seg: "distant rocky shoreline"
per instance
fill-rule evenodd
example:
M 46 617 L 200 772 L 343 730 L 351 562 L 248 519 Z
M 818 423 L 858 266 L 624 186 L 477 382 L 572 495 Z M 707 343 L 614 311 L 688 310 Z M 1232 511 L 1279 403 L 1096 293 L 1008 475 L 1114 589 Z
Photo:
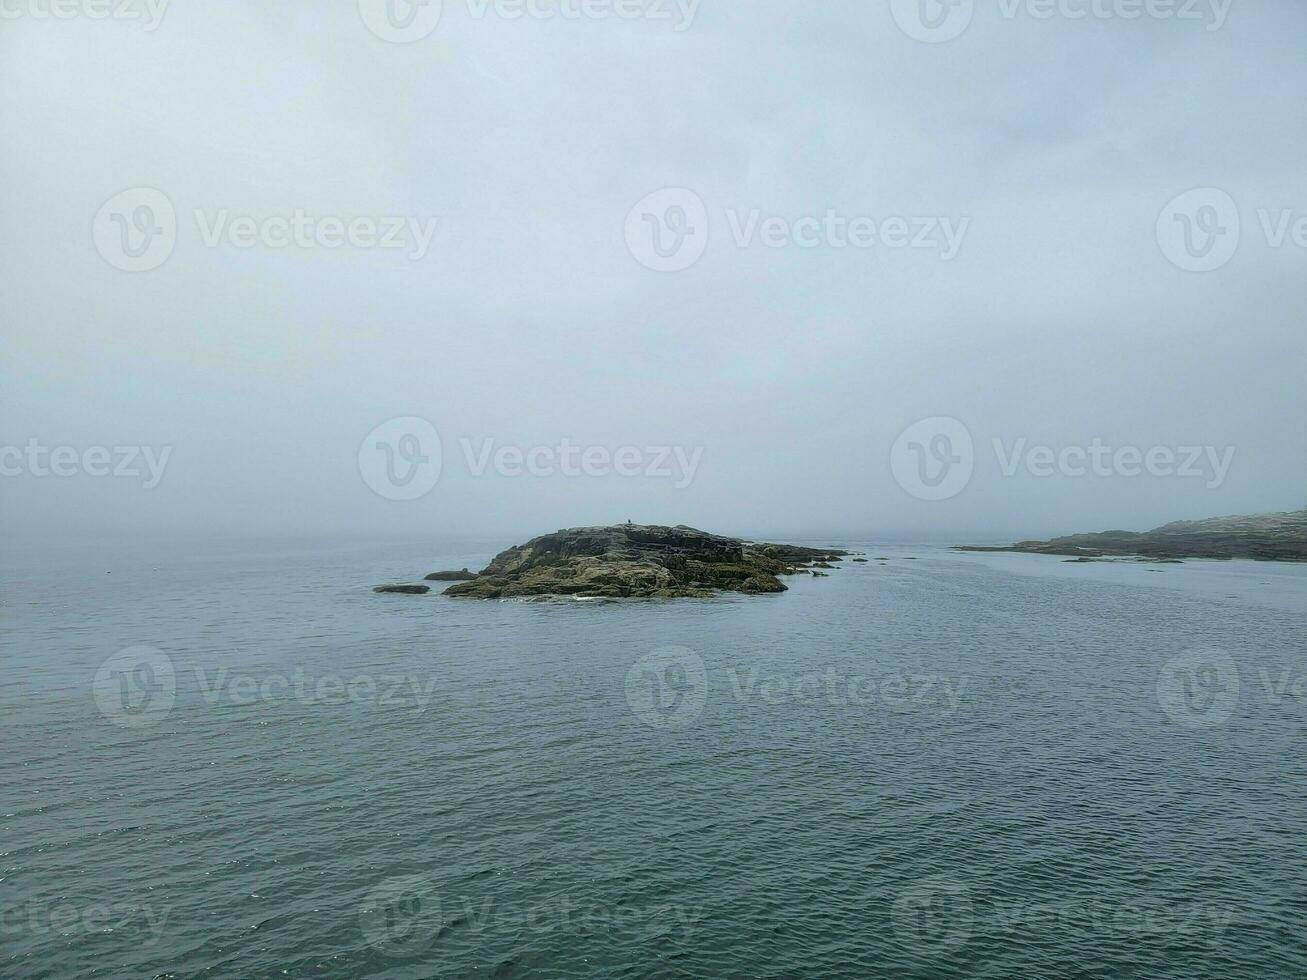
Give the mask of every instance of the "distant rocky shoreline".
M 968 552 L 1008 552 L 1062 556 L 1088 561 L 1130 558 L 1165 561 L 1193 559 L 1280 561 L 1298 562 L 1307 561 L 1307 509 L 1299 511 L 1258 515 L 1221 517 L 1204 520 L 1175 522 L 1144 532 L 1116 530 L 1071 535 L 1044 541 L 1023 541 L 1009 546 L 991 547 L 958 545 L 954 550 Z
M 782 593 L 788 589 L 780 577 L 801 574 L 823 575 L 849 554 L 842 550 L 753 542 L 711 534 L 689 526 L 624 525 L 563 529 L 500 552 L 481 573 L 447 572 L 426 576 L 429 581 L 455 580 L 444 596 L 487 599 L 562 596 L 581 598 L 702 598 L 725 592 L 757 595 Z M 377 586 L 376 592 L 424 593 L 431 590 L 426 585 Z

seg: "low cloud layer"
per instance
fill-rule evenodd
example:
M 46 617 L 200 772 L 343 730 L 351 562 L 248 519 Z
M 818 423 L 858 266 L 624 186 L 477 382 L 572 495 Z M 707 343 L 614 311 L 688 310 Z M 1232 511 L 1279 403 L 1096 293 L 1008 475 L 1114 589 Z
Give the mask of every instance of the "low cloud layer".
M 368 0 L 326 7 L 7 0 L 0 26 L 0 280 L 4 298 L 0 480 L 5 532 L 519 532 L 606 521 L 684 522 L 745 534 L 854 531 L 909 538 L 1030 536 L 1307 505 L 1307 331 L 1303 323 L 1307 238 L 1304 7 L 1288 0 L 833 3 L 531 0 L 515 2 Z M 100 465 L 130 452 L 157 465 L 129 478 Z

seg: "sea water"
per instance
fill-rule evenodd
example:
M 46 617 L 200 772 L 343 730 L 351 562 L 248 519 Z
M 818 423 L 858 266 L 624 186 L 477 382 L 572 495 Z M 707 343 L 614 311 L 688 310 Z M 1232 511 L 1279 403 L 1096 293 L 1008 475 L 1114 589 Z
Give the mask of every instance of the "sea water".
M 479 602 L 374 593 L 370 586 L 483 563 L 512 541 L 88 542 L 7 548 L 3 562 L 3 672 L 0 690 L 0 977 L 1084 977 L 1263 978 L 1307 975 L 1307 567 L 1252 563 L 1070 564 L 1045 556 L 955 554 L 943 549 L 823 539 L 867 554 L 821 578 L 797 576 L 784 596 L 625 602 Z

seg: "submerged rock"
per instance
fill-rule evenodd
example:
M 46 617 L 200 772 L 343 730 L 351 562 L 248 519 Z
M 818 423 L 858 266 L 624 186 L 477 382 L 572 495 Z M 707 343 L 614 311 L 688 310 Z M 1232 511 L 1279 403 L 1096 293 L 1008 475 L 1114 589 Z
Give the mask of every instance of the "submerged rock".
M 542 536 L 502 552 L 479 575 L 450 587 L 444 595 L 477 598 L 509 598 L 539 596 L 572 596 L 580 598 L 659 598 L 704 597 L 725 591 L 749 594 L 773 594 L 787 591 L 779 576 L 795 574 L 815 562 L 839 561 L 846 551 L 754 542 L 715 535 L 682 525 L 674 527 L 629 524 L 616 526 L 567 529 Z
M 376 593 L 389 594 L 398 594 L 425 595 L 431 591 L 430 586 L 420 585 L 411 585 L 398 584 L 394 585 L 385 585 L 374 587 L 373 591 Z
M 447 571 L 435 572 L 425 576 L 425 581 L 448 581 L 452 582 L 463 581 L 469 581 L 476 578 L 476 573 L 472 573 L 466 567 L 459 571 Z

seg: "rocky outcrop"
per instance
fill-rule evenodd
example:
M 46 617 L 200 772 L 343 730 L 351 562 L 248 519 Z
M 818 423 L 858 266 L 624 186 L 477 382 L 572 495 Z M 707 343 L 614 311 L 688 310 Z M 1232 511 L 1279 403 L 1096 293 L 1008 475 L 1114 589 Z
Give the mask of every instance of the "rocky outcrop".
M 1066 536 L 1044 541 L 1026 541 L 1005 547 L 958 546 L 955 550 L 977 552 L 1013 552 L 1064 556 L 1091 560 L 1123 557 L 1159 560 L 1180 560 L 1188 558 L 1229 559 L 1247 559 L 1271 561 L 1307 561 L 1307 509 L 1295 512 L 1213 518 L 1205 520 L 1174 522 L 1142 533 L 1118 530 Z
M 725 591 L 752 594 L 773 594 L 787 590 L 780 578 L 820 562 L 839 561 L 847 552 L 789 545 L 747 542 L 690 528 L 627 524 L 616 526 L 567 529 L 542 536 L 502 552 L 473 579 L 453 585 L 443 594 L 456 597 L 491 598 L 554 596 L 617 598 L 658 598 L 703 597 Z
M 459 571 L 449 571 L 435 572 L 425 576 L 425 581 L 449 582 L 469 581 L 476 578 L 476 573 L 470 572 L 466 567 Z

